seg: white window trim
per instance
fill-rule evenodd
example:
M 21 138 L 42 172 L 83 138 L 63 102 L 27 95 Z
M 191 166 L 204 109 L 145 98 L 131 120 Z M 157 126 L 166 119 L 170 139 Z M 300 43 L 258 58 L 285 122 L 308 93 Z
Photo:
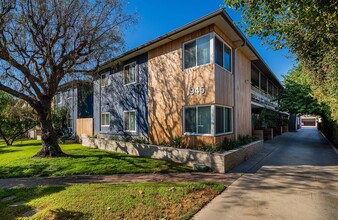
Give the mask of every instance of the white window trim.
M 216 37 L 224 44 L 223 47 L 223 55 L 224 53 L 224 45 L 226 45 L 230 50 L 231 60 L 230 67 L 231 71 L 228 70 L 216 63 L 214 59 L 214 64 L 218 66 L 228 72 L 232 74 L 233 70 L 233 56 L 232 47 L 225 41 L 224 41 L 222 37 L 221 37 L 217 34 L 216 33 L 214 37 Z M 214 50 L 215 52 L 216 47 L 215 42 L 213 45 Z M 224 60 L 224 57 L 223 58 Z
M 127 64 L 123 66 L 123 71 L 122 69 L 123 77 L 123 82 L 124 86 L 128 86 L 134 84 L 136 84 L 138 81 L 138 68 L 136 62 L 137 61 L 133 61 L 133 62 Z M 130 65 L 135 65 L 135 80 L 134 82 L 128 83 L 126 85 L 125 81 L 125 78 L 124 73 L 126 65 L 127 66 L 132 66 Z
M 233 107 L 224 105 L 212 104 L 205 104 L 201 105 L 183 106 L 183 135 L 196 136 L 219 136 L 233 134 L 233 123 L 234 119 L 233 114 Z M 209 106 L 211 107 L 211 133 L 209 134 L 203 134 L 196 132 L 197 133 L 185 132 L 186 128 L 185 119 L 185 109 L 188 108 L 196 108 L 196 119 L 197 121 L 198 113 L 198 107 L 206 107 Z M 215 110 L 216 106 L 221 107 L 229 108 L 231 111 L 231 131 L 229 132 L 222 133 L 216 134 L 216 114 Z M 197 130 L 198 132 L 198 128 L 197 126 Z
M 184 135 L 195 136 L 214 136 L 214 125 L 215 121 L 214 112 L 214 105 L 206 104 L 205 105 L 201 105 L 185 106 L 183 108 L 183 133 Z M 201 107 L 210 107 L 211 125 L 211 133 L 209 134 L 204 134 L 198 133 L 198 120 L 197 122 L 198 114 L 198 108 Z M 195 108 L 196 110 L 196 117 L 197 131 L 196 133 L 186 132 L 185 133 L 186 128 L 185 119 L 185 109 L 188 108 Z
M 211 55 L 211 54 L 213 51 L 213 44 L 212 46 L 213 40 L 212 42 L 214 32 L 212 32 L 201 36 L 188 41 L 184 42 L 182 46 L 182 63 L 183 71 L 191 69 L 198 67 L 199 67 L 211 64 L 213 60 L 213 55 Z M 210 46 L 209 48 L 210 52 L 210 61 L 211 62 L 200 65 L 197 65 L 197 47 L 196 50 L 196 65 L 192 67 L 186 68 L 185 69 L 184 54 L 184 49 L 185 45 L 194 41 L 196 41 L 196 48 L 197 46 L 197 40 L 206 36 L 209 35 L 210 39 Z
M 221 133 L 217 133 L 216 135 L 216 127 L 215 130 L 215 136 L 220 136 L 224 135 L 233 134 L 233 125 L 234 127 L 233 123 L 234 119 L 233 114 L 233 107 L 224 105 L 219 105 L 218 104 L 214 105 L 214 106 L 227 108 L 231 110 L 231 131 L 229 132 Z M 216 123 L 216 112 L 214 115 L 214 120 Z
M 73 95 L 73 90 L 70 88 L 67 92 L 67 99 L 71 99 Z M 69 91 L 71 91 L 71 96 L 69 96 Z
M 101 117 L 100 119 L 101 121 L 100 125 L 101 123 L 101 127 L 110 127 L 110 123 L 111 117 L 110 116 L 110 112 L 101 112 L 100 118 Z M 108 115 L 109 119 L 109 125 L 103 125 L 102 122 L 102 115 L 104 114 Z
M 123 111 L 123 128 L 124 132 L 128 132 L 135 133 L 137 132 L 137 127 L 138 129 L 137 124 L 138 124 L 137 121 L 137 111 L 135 110 L 127 110 Z M 129 113 L 131 112 L 135 112 L 135 130 L 125 130 L 125 113 Z
M 109 72 L 104 72 L 106 73 L 101 74 L 100 79 L 100 84 L 102 88 L 109 86 L 110 84 L 109 76 L 110 76 Z M 103 85 L 102 82 L 102 77 L 105 76 L 107 82 L 106 85 Z

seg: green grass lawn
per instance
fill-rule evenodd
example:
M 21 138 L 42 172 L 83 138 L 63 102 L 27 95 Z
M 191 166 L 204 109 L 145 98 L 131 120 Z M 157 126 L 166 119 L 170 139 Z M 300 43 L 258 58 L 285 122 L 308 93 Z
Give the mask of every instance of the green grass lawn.
M 191 171 L 191 169 L 182 165 L 165 161 L 139 157 L 105 151 L 84 147 L 79 144 L 65 144 L 61 145 L 62 150 L 68 155 L 67 157 L 51 158 L 33 158 L 32 156 L 38 152 L 41 147 L 41 142 L 36 140 L 15 141 L 13 146 L 6 147 L 4 142 L 0 142 L 0 178 L 24 177 L 33 176 L 62 176 L 84 174 L 107 174 L 130 173 L 142 173 L 165 172 L 180 172 Z
M 213 183 L 131 183 L 129 184 L 82 184 L 66 186 L 47 186 L 28 188 L 0 189 L 0 219 L 14 219 L 22 217 L 25 212 L 32 210 L 39 210 L 35 215 L 22 219 L 188 219 L 200 209 L 205 204 L 217 195 L 224 189 L 224 185 Z M 14 195 L 11 200 L 3 201 L 3 199 Z

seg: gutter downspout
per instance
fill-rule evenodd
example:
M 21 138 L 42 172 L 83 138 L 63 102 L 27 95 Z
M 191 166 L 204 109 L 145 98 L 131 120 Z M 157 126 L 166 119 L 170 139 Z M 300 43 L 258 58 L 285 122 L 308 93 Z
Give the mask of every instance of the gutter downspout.
M 234 98 L 234 102 L 233 119 L 234 119 L 233 126 L 235 138 L 236 141 L 238 139 L 237 122 L 237 109 L 238 111 L 237 104 L 237 68 L 238 70 L 237 63 L 237 56 L 236 58 L 237 53 L 237 49 L 245 46 L 246 45 L 246 41 L 244 39 L 242 45 L 236 47 L 233 51 L 233 71 L 233 78 Z

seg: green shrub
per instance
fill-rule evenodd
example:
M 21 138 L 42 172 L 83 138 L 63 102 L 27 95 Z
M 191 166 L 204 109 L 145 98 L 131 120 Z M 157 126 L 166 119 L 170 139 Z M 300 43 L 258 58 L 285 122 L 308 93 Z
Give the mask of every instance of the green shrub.
M 170 146 L 177 148 L 183 148 L 184 146 L 184 142 L 182 141 L 184 141 L 183 137 L 175 136 L 171 139 L 170 144 Z
M 198 149 L 205 152 L 212 153 L 219 152 L 223 149 L 219 147 L 215 144 L 210 144 L 208 145 L 203 145 L 199 146 L 199 148 Z
M 144 138 L 139 137 L 131 139 L 132 144 L 133 143 L 144 144 L 149 144 L 149 142 Z

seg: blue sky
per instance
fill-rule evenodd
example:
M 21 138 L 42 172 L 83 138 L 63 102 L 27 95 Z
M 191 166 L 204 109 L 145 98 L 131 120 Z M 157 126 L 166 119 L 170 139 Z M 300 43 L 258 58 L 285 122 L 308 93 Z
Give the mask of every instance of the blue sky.
M 126 11 L 130 13 L 135 12 L 139 18 L 137 23 L 133 25 L 125 32 L 126 50 L 132 49 L 151 40 L 169 32 L 186 24 L 202 17 L 220 8 L 225 3 L 221 0 L 173 0 L 169 1 L 153 0 L 126 0 L 130 3 L 126 7 Z M 251 37 L 249 40 L 259 53 L 270 68 L 281 81 L 282 79 L 281 75 L 286 73 L 292 67 L 294 60 L 293 56 L 286 49 L 276 51 L 269 49 L 269 45 L 262 45 L 257 37 Z M 231 18 L 236 22 L 241 22 L 241 16 L 229 9 L 227 11 Z

